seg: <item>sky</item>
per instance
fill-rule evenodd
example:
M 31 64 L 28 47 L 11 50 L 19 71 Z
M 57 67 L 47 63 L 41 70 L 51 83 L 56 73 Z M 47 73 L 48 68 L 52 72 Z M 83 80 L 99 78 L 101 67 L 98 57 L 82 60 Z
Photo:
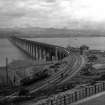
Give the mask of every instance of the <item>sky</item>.
M 51 27 L 56 28 L 64 28 L 73 29 L 90 28 L 95 29 L 100 28 L 104 29 L 105 27 L 105 0 L 0 0 L 0 28 L 6 28 L 27 27 L 42 27 L 47 28 Z

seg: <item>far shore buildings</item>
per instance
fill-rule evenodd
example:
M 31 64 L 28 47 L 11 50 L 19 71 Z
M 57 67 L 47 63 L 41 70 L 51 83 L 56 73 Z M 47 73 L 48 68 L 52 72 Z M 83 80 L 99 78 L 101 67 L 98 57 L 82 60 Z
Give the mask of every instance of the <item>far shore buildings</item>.
M 83 45 L 77 48 L 73 47 L 70 46 L 66 48 L 68 49 L 68 50 L 73 52 L 74 53 L 80 54 L 83 55 L 88 55 L 92 54 L 95 55 L 93 54 L 97 55 L 101 55 L 105 56 L 105 51 L 101 50 L 90 49 L 89 46 L 85 45 Z
M 69 47 L 67 48 L 68 50 L 78 54 L 84 55 L 85 54 L 89 51 L 89 47 L 85 45 L 83 45 L 78 48 L 73 47 Z
M 88 53 L 89 49 L 89 47 L 85 45 L 81 45 L 83 46 L 80 46 L 80 54 L 83 55 L 87 53 Z

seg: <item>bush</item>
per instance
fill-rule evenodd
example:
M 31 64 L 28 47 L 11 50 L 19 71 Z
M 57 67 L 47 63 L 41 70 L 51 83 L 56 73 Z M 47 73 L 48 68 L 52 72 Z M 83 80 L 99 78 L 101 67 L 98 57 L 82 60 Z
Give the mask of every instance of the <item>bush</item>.
M 28 90 L 24 88 L 20 89 L 18 96 L 19 95 L 20 96 L 24 96 L 29 94 L 29 90 Z

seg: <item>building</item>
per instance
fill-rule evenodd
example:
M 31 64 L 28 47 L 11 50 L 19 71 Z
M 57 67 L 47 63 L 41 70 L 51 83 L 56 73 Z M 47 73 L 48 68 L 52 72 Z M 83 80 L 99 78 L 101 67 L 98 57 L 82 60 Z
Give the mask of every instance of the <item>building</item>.
M 89 47 L 85 45 L 81 45 L 83 46 L 80 46 L 80 54 L 82 55 L 87 54 L 88 50 L 89 52 Z

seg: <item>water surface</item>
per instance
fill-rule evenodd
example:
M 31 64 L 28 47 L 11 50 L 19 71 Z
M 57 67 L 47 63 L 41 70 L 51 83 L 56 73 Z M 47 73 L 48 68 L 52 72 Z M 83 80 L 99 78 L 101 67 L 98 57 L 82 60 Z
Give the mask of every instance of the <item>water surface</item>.
M 19 50 L 21 49 L 19 49 L 15 46 L 7 39 L 0 39 L 0 66 L 4 66 L 6 61 L 6 56 L 8 58 L 8 62 L 12 62 L 13 60 L 26 59 L 27 58 L 25 54 L 21 51 Z
M 105 50 L 105 37 L 70 37 L 72 38 L 68 37 L 70 38 L 29 38 L 27 39 L 32 40 L 46 43 L 51 44 L 57 45 L 65 47 L 70 46 L 76 47 L 80 47 L 80 46 L 85 44 L 86 45 L 87 45 L 92 49 Z M 19 49 L 15 46 L 7 39 L 0 39 L 0 66 L 6 65 L 5 64 L 5 58 L 8 57 L 8 61 L 11 62 L 14 60 L 24 59 L 28 60 L 28 57 Z

